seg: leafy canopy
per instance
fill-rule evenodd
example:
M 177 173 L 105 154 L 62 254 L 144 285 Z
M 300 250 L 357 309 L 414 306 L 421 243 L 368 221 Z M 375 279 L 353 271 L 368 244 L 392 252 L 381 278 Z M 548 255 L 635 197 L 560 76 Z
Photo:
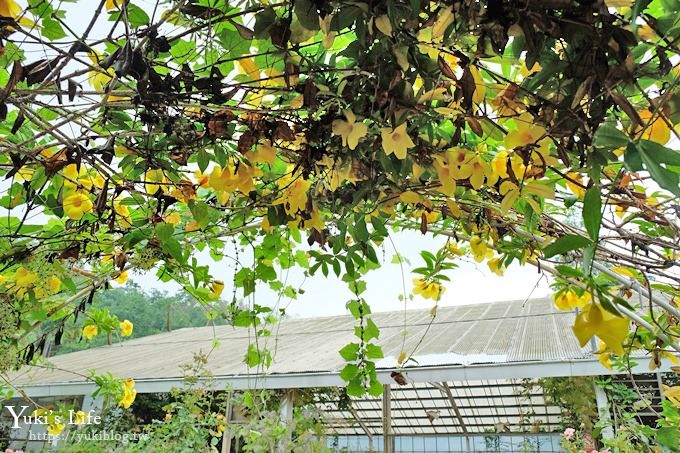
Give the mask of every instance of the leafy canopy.
M 393 229 L 415 229 L 452 238 L 442 250 L 423 253 L 424 265 L 415 269 L 414 292 L 437 301 L 448 285 L 446 272 L 466 253 L 500 275 L 513 263 L 528 263 L 554 275 L 557 307 L 581 310 L 573 330 L 583 346 L 598 336 L 604 362 L 633 348 L 646 348 L 658 359 L 674 348 L 678 329 L 678 212 L 680 185 L 678 55 L 680 4 L 677 0 L 609 0 L 359 1 L 297 0 L 293 2 L 201 0 L 148 3 L 123 0 L 60 2 L 1 0 L 2 53 L 0 57 L 0 174 L 4 179 L 0 205 L 8 212 L 0 220 L 0 296 L 19 328 L 2 334 L 2 340 L 26 361 L 72 317 L 86 310 L 94 292 L 129 273 L 155 270 L 162 279 L 176 281 L 209 308 L 217 302 L 226 286 L 237 297 L 253 298 L 257 283 L 265 283 L 284 297 L 294 298 L 298 291 L 285 283 L 285 270 L 296 265 L 309 273 L 340 276 L 357 296 L 347 307 L 357 319 L 357 340 L 339 352 L 349 362 L 343 373 L 353 394 L 380 391 L 373 360 L 382 357 L 360 277 L 381 265 L 380 249 Z M 272 310 L 255 304 L 244 311 L 234 304 L 230 320 L 268 336 Z M 233 282 L 218 282 L 195 256 L 204 249 L 216 260 L 228 255 L 239 264 Z M 250 366 L 270 363 L 270 352 L 252 345 L 245 358 Z M 233 244 L 250 247 L 253 262 L 241 262 Z M 73 15 L 92 19 L 71 27 Z M 398 363 L 406 363 L 413 351 L 403 351 Z

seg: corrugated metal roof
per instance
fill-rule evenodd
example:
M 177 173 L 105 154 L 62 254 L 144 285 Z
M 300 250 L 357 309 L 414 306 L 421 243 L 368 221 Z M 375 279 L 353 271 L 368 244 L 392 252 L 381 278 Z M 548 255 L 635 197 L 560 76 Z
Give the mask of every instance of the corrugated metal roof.
M 372 314 L 372 318 L 381 330 L 380 342 L 386 357 L 378 362 L 378 368 L 393 368 L 405 342 L 404 350 L 410 352 L 420 343 L 414 357 L 422 366 L 571 360 L 592 357 L 588 350 L 579 346 L 571 330 L 575 313 L 557 311 L 549 299 L 535 299 L 449 307 L 440 307 L 433 321 L 428 310 L 412 310 Z M 27 366 L 12 377 L 18 386 L 81 382 L 84 378 L 74 373 L 87 374 L 91 368 L 99 373 L 108 371 L 117 376 L 137 379 L 182 378 L 180 365 L 191 362 L 195 353 L 211 351 L 213 340 L 218 339 L 221 345 L 210 356 L 208 367 L 217 377 L 253 374 L 257 371 L 247 368 L 243 361 L 248 345 L 255 341 L 254 333 L 248 329 L 222 326 L 218 327 L 188 328 L 48 358 L 57 369 L 51 370 Z M 345 365 L 337 350 L 356 339 L 354 333 L 355 320 L 350 316 L 334 317 L 285 320 L 273 328 L 271 337 L 258 339 L 259 343 L 272 351 L 274 359 L 268 374 L 335 372 Z

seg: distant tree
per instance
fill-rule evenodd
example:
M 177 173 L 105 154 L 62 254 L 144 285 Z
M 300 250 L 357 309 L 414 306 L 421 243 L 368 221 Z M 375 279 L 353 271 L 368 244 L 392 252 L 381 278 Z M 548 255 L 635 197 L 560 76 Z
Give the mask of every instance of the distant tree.
M 132 334 L 129 338 L 137 338 L 160 333 L 173 329 L 188 327 L 198 327 L 212 324 L 222 324 L 226 322 L 225 317 L 218 315 L 216 311 L 211 311 L 183 291 L 173 295 L 154 289 L 145 292 L 137 283 L 127 281 L 126 286 L 97 293 L 93 301 L 93 309 L 97 312 L 107 312 L 120 321 L 127 320 L 131 321 L 134 326 Z M 65 353 L 103 345 L 107 343 L 108 339 L 105 335 L 96 336 L 89 342 L 82 341 L 82 330 L 88 319 L 87 314 L 78 319 L 76 323 L 69 324 L 65 330 L 61 344 L 53 350 L 57 355 Z M 114 333 L 112 336 L 115 342 L 121 338 Z

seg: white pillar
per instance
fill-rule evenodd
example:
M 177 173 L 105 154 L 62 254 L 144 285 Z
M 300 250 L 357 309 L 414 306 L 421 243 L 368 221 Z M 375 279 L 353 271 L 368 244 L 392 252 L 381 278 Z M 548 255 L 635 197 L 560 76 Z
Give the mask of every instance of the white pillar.
M 231 428 L 232 420 L 232 411 L 233 391 L 228 391 L 228 398 L 225 416 L 225 429 L 223 433 L 222 442 L 221 453 L 231 453 L 231 448 L 232 432 Z
M 594 387 L 599 418 L 600 420 L 608 423 L 609 424 L 602 429 L 601 434 L 604 439 L 611 439 L 615 436 L 611 424 L 610 410 L 606 393 L 600 386 L 594 383 Z
M 383 386 L 382 406 L 383 426 L 383 435 L 384 453 L 394 453 L 393 444 L 393 439 L 391 431 L 391 387 L 388 383 Z
M 287 390 L 280 408 L 280 417 L 282 422 L 286 427 L 286 433 L 279 443 L 276 450 L 280 453 L 288 453 L 289 451 L 288 445 L 291 439 L 293 426 L 293 416 L 294 398 L 295 390 Z

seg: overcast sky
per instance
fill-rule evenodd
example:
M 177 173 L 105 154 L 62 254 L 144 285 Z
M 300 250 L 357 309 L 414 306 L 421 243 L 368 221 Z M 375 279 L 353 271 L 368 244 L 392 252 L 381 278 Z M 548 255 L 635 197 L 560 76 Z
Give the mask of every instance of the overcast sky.
M 439 304 L 443 306 L 542 297 L 550 294 L 548 277 L 542 277 L 533 265 L 519 266 L 516 262 L 508 268 L 503 278 L 489 271 L 486 263 L 476 263 L 471 257 L 458 257 L 459 267 L 448 272 L 451 281 L 445 284 L 446 289 Z M 404 309 L 405 303 L 399 299 L 405 288 L 407 295 L 411 294 L 414 275 L 411 270 L 424 264 L 419 254 L 422 249 L 434 252 L 446 242 L 445 237 L 434 237 L 430 234 L 423 235 L 419 232 L 410 231 L 391 234 L 399 254 L 409 260 L 410 264 L 403 263 L 404 279 L 399 265 L 391 263 L 396 250 L 386 241 L 384 249 L 377 249 L 378 256 L 384 261 L 382 267 L 369 273 L 365 278 L 367 289 L 362 295 L 369 303 L 374 311 L 388 311 Z M 331 272 L 326 279 L 320 271 L 314 276 L 306 279 L 301 269 L 292 269 L 287 276 L 287 284 L 301 288 L 305 291 L 295 300 L 281 299 L 265 285 L 259 285 L 251 301 L 263 305 L 286 307 L 289 315 L 295 317 L 313 317 L 346 314 L 345 303 L 353 297 L 346 285 Z M 209 265 L 212 276 L 225 282 L 224 297 L 231 298 L 234 265 L 228 258 L 215 263 L 206 253 L 199 253 L 201 264 Z M 165 291 L 175 291 L 179 289 L 179 285 L 160 282 L 153 274 L 137 275 L 133 274 L 129 277 L 145 289 L 153 288 Z M 407 299 L 406 308 L 430 308 L 435 302 L 417 296 L 412 301 Z M 248 264 L 247 252 L 243 251 L 239 257 Z M 286 276 L 277 268 L 278 277 L 283 280 Z M 243 292 L 239 289 L 237 297 L 241 297 Z

